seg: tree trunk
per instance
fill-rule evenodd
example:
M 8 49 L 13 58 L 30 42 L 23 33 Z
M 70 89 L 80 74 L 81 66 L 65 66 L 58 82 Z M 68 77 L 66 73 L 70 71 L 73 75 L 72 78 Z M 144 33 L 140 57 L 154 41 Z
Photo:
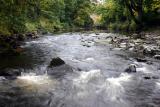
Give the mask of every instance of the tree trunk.
M 138 0 L 136 1 L 132 0 L 128 1 L 130 0 L 124 0 L 125 4 L 128 9 L 130 13 L 131 17 L 137 25 L 138 29 L 137 27 L 137 31 L 140 32 L 141 31 L 143 27 L 143 22 L 142 24 L 143 20 L 142 22 L 143 12 L 143 0 Z M 137 15 L 136 17 L 135 13 L 136 11 Z
M 137 22 L 138 28 L 138 30 L 141 31 L 143 26 L 142 18 L 143 16 L 143 0 L 139 0 L 137 6 L 137 11 L 138 17 L 137 15 L 138 24 Z

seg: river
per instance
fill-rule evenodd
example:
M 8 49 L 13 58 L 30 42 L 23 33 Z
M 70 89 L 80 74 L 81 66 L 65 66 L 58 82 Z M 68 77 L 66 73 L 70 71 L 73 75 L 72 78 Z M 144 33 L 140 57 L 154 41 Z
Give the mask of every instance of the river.
M 15 79 L 9 79 L 4 77 L 0 77 L 0 107 L 160 107 L 160 80 L 152 78 L 148 79 L 143 78 L 146 76 L 160 76 L 160 66 L 159 61 L 149 58 L 153 63 L 138 62 L 134 59 L 133 55 L 127 52 L 117 49 L 112 48 L 112 45 L 103 42 L 104 39 L 109 36 L 114 36 L 119 34 L 105 33 L 96 34 L 94 33 L 62 33 L 64 34 L 46 35 L 34 40 L 26 41 L 25 45 L 21 46 L 26 50 L 19 56 L 9 56 L 1 58 L 0 64 L 1 68 L 9 70 L 20 70 L 23 74 Z M 66 70 L 64 66 L 59 72 L 52 70 L 48 71 L 48 67 L 53 57 L 59 57 L 65 61 L 68 66 L 72 68 L 72 70 Z M 137 64 L 137 73 L 125 73 L 124 70 L 130 64 Z

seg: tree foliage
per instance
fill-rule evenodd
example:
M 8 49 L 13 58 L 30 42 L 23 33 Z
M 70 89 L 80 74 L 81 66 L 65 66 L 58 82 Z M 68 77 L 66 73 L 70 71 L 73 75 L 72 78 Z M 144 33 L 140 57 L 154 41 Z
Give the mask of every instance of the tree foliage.
M 0 0 L 0 34 L 10 35 L 16 33 L 22 33 L 30 31 L 37 30 L 55 31 L 66 28 L 83 27 L 89 27 L 93 26 L 93 21 L 91 17 L 93 14 L 101 17 L 100 24 L 101 26 L 110 27 L 115 29 L 120 28 L 124 28 L 128 30 L 134 30 L 142 28 L 145 25 L 159 25 L 160 15 L 160 1 L 158 0 L 107 0 L 102 4 L 97 4 L 90 2 L 94 0 Z
M 126 28 L 128 31 L 131 27 L 131 31 L 133 27 L 136 31 L 136 29 L 141 30 L 141 28 L 145 25 L 151 24 L 153 25 L 158 23 L 160 19 L 160 13 L 158 12 L 160 9 L 160 1 L 158 0 L 106 0 L 106 2 L 104 4 L 100 5 L 96 5 L 96 8 L 94 9 L 96 13 L 102 16 L 101 24 L 104 26 L 118 27 L 124 29 L 122 28 Z
M 90 0 L 0 0 L 0 34 L 6 34 L 21 33 L 38 29 L 43 29 L 51 31 L 59 30 L 59 29 L 67 27 L 68 27 L 78 26 L 83 27 L 87 25 L 85 24 L 92 23 L 91 19 L 89 16 L 90 14 L 88 10 L 89 10 L 90 6 Z

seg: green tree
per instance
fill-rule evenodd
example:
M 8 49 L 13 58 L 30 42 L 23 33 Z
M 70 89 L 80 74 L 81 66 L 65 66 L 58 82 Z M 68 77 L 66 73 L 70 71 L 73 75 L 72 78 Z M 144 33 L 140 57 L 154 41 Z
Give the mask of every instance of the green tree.
M 131 17 L 139 27 L 140 29 L 142 27 L 142 23 L 143 11 L 143 4 L 144 0 L 118 0 L 118 2 L 126 7 L 129 12 Z

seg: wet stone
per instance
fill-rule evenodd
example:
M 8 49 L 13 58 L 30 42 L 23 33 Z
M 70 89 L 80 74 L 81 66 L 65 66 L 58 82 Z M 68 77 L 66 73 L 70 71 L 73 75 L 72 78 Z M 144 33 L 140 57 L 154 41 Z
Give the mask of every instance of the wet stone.
M 125 69 L 125 72 L 130 73 L 135 73 L 136 71 L 136 65 L 135 64 L 131 64 L 130 66 L 129 64 L 129 67 Z
M 20 71 L 15 69 L 16 70 L 12 69 L 14 70 L 8 69 L 3 69 L 5 70 L 0 70 L 0 76 L 9 77 L 14 77 L 22 75 L 21 74 L 21 72 Z
M 147 62 L 147 60 L 143 58 L 134 58 L 139 62 Z
M 33 31 L 35 32 L 26 33 L 26 36 L 33 39 L 40 37 L 39 36 L 37 32 L 38 31 Z
M 91 46 L 87 44 L 83 44 L 84 47 L 91 47 Z
M 145 75 L 143 78 L 147 80 L 152 79 L 159 79 L 159 76 L 158 75 L 154 75 L 150 74 L 152 75 Z
M 78 71 L 82 71 L 82 69 L 78 68 L 77 69 Z
M 142 53 L 149 55 L 156 55 L 156 53 L 160 52 L 160 51 L 157 46 L 144 46 L 144 52 Z
M 159 79 L 159 76 L 152 76 L 152 79 Z
M 149 80 L 147 79 L 151 79 L 151 77 L 147 76 L 145 76 L 144 79 Z
M 131 35 L 131 36 L 135 38 L 139 38 L 139 34 L 135 33 Z
M 148 61 L 147 60 L 146 64 L 150 65 L 154 63 L 152 61 Z
M 155 55 L 154 57 L 155 59 L 159 59 L 160 61 L 160 55 Z
M 126 48 L 127 44 L 125 43 L 121 43 L 119 47 L 122 48 Z
M 95 33 L 97 35 L 101 35 L 99 33 Z
M 50 63 L 49 67 L 55 67 L 60 66 L 65 64 L 65 63 L 61 58 L 57 57 L 58 58 L 53 58 L 51 62 Z

